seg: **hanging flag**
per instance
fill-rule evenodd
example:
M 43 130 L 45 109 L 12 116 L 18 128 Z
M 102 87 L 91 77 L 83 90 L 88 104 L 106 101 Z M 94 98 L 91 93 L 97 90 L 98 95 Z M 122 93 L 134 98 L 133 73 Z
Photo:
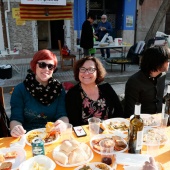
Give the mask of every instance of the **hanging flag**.
M 67 3 L 67 5 L 66 6 L 62 6 L 40 5 L 28 5 L 20 4 L 20 18 L 24 20 L 68 20 L 72 19 L 73 16 L 72 11 L 72 3 Z

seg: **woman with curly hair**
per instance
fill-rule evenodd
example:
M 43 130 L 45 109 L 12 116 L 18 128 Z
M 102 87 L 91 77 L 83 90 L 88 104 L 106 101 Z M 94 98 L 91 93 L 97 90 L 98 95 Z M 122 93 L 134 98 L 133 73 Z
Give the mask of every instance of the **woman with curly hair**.
M 91 117 L 96 117 L 104 120 L 105 119 L 116 117 L 123 117 L 123 110 L 121 104 L 117 95 L 109 83 L 104 82 L 105 74 L 106 76 L 106 71 L 102 64 L 97 58 L 88 56 L 81 59 L 77 61 L 74 67 L 74 76 L 76 81 L 78 81 L 78 82 L 75 86 L 70 89 L 66 95 L 66 109 L 70 123 L 74 126 L 80 126 L 78 125 L 88 124 L 88 119 Z

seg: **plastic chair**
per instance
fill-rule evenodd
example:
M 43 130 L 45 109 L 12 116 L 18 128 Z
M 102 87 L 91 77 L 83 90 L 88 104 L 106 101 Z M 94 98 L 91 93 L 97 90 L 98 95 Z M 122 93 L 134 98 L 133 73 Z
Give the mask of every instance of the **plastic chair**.
M 61 69 L 64 70 L 68 69 L 73 68 L 76 60 L 76 56 L 72 54 L 67 55 L 63 55 L 62 53 L 61 40 L 58 40 L 58 45 L 60 52 L 61 65 Z M 65 61 L 69 61 L 70 60 L 71 61 L 71 65 L 65 64 Z

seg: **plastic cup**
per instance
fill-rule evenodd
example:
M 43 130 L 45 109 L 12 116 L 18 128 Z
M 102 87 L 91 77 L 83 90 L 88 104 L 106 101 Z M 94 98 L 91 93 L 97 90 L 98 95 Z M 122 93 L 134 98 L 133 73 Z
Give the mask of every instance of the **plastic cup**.
M 104 139 L 102 140 L 101 140 L 99 144 L 100 146 L 101 158 L 101 162 L 106 164 L 109 165 L 115 165 L 116 161 L 116 156 L 114 153 L 113 155 L 114 149 L 115 144 L 113 140 L 109 139 Z
M 61 129 L 61 139 L 62 141 L 66 140 L 70 140 L 72 137 L 72 128 L 73 128 L 72 124 L 66 123 L 65 124 L 65 128 L 63 129 Z
M 90 138 L 92 138 L 94 136 L 99 134 L 100 122 L 102 121 L 98 118 L 94 117 L 88 119 L 89 126 Z
M 169 116 L 170 115 L 166 114 L 165 113 L 164 118 L 161 118 L 161 128 L 166 128 L 167 126 Z
M 155 157 L 157 153 L 158 155 L 160 144 L 160 142 L 157 138 L 156 140 L 156 136 L 154 137 L 153 135 L 152 137 L 149 135 L 147 135 L 146 146 L 147 144 L 147 154 L 148 154 L 154 157 L 154 155 Z

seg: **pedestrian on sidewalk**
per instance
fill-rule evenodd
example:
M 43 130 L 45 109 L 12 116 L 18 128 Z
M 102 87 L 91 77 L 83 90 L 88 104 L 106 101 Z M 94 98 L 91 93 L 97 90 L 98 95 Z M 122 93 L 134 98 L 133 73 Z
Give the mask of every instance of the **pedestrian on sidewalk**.
M 40 128 L 44 128 L 47 122 L 55 122 L 54 124 L 56 131 L 60 131 L 60 129 L 65 128 L 65 123 L 63 122 L 68 122 L 68 120 L 65 108 L 65 91 L 62 85 L 58 80 L 53 78 L 52 75 L 58 64 L 57 58 L 55 54 L 48 50 L 41 50 L 34 54 L 32 61 L 31 60 L 30 65 L 32 72 L 28 73 L 23 83 L 18 84 L 14 89 L 12 94 L 10 103 L 11 105 L 11 113 L 10 122 L 11 136 L 16 137 L 22 136 L 27 131 L 34 129 Z
M 110 22 L 107 21 L 107 15 L 103 14 L 101 17 L 101 21 L 98 25 L 98 26 L 96 30 L 97 33 L 96 34 L 98 35 L 99 39 L 99 41 L 101 41 L 103 37 L 104 37 L 106 33 L 111 34 L 112 30 L 112 26 Z M 108 48 L 106 48 L 106 52 L 107 58 L 110 58 L 110 49 Z M 105 58 L 105 49 L 103 48 L 101 49 L 100 49 L 102 57 Z
M 72 88 L 67 92 L 66 97 L 66 110 L 68 115 L 69 121 L 74 126 L 79 126 L 84 124 L 88 124 L 88 119 L 92 117 L 96 117 L 102 119 L 102 120 L 115 117 L 123 117 L 123 110 L 120 102 L 118 97 L 116 93 L 112 87 L 109 83 L 104 82 L 105 74 L 106 76 L 106 71 L 102 64 L 97 58 L 89 56 L 87 56 L 77 61 L 74 67 L 74 74 L 75 80 L 79 82 Z
M 93 37 L 94 37 L 92 25 L 95 19 L 95 15 L 94 14 L 89 12 L 87 18 L 86 22 L 85 20 L 82 26 L 82 29 L 80 43 L 80 47 L 82 47 L 84 52 L 84 56 L 88 56 L 90 55 L 89 50 L 89 49 L 93 48 L 94 44 L 94 42 Z
M 147 113 L 151 114 L 160 113 L 162 112 L 162 102 L 164 93 L 165 85 L 166 72 L 168 71 L 169 67 L 170 49 L 164 46 L 157 46 L 150 48 L 149 48 L 144 51 L 143 57 L 142 57 L 140 70 L 129 78 L 125 86 L 125 107 L 124 112 L 126 117 L 128 118 L 132 115 L 134 114 L 134 107 L 137 102 L 141 103 L 141 113 Z

